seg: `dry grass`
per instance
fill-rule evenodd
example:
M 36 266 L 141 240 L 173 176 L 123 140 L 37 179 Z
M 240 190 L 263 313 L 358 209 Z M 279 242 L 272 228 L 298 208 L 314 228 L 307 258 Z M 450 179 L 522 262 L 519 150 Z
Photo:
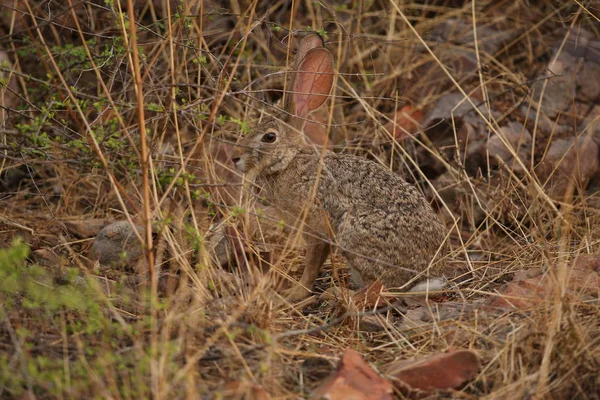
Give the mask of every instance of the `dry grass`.
M 516 109 L 531 102 L 528 90 L 540 72 L 544 71 L 555 42 L 564 38 L 569 27 L 584 27 L 598 36 L 600 30 L 593 2 L 479 1 L 474 5 L 457 1 L 401 2 L 343 2 L 335 6 L 317 2 L 233 2 L 225 9 L 212 2 L 188 2 L 182 10 L 167 2 L 45 2 L 2 0 L 2 44 L 14 57 L 23 105 L 3 128 L 2 171 L 25 176 L 20 185 L 0 192 L 0 244 L 7 249 L 15 236 L 22 236 L 31 249 L 48 248 L 59 257 L 39 271 L 29 262 L 32 275 L 23 274 L 17 250 L 2 255 L 5 300 L 0 307 L 0 397 L 57 398 L 217 398 L 227 382 L 241 379 L 261 385 L 275 398 L 305 398 L 332 369 L 344 349 L 354 348 L 377 369 L 394 360 L 427 355 L 455 347 L 476 349 L 484 360 L 480 374 L 463 388 L 443 396 L 460 398 L 599 398 L 600 310 L 597 299 L 566 290 L 568 264 L 580 254 L 597 253 L 600 236 L 597 192 L 574 189 L 562 202 L 551 199 L 531 168 L 545 153 L 549 132 L 534 131 L 535 156 L 519 178 L 502 167 L 468 172 L 469 161 L 455 142 L 458 126 L 450 130 L 448 148 L 428 147 L 428 134 L 400 144 L 383 127 L 406 102 L 426 111 L 446 92 L 470 93 L 485 105 L 479 116 L 492 134 L 503 120 L 518 120 Z M 358 315 L 331 301 L 281 306 L 276 286 L 302 264 L 302 245 L 297 232 L 281 229 L 279 221 L 242 188 L 225 154 L 244 128 L 260 118 L 267 105 L 280 106 L 286 67 L 293 62 L 284 50 L 288 39 L 302 35 L 307 26 L 327 31 L 327 46 L 336 58 L 337 86 L 321 121 L 328 121 L 336 151 L 354 152 L 384 163 L 423 189 L 433 199 L 444 199 L 430 182 L 446 169 L 453 171 L 453 184 L 464 188 L 453 204 L 437 203 L 449 226 L 452 251 L 447 260 L 452 276 L 463 276 L 447 300 L 463 306 L 454 318 L 440 321 L 434 317 L 444 303 L 431 305 L 431 321 L 409 330 L 396 310 L 377 314 L 384 329 L 376 332 L 360 331 Z M 128 271 L 94 270 L 86 258 L 89 236 L 73 234 L 68 221 L 128 218 L 145 222 L 147 242 L 150 280 L 131 285 Z M 531 310 L 483 310 L 473 306 L 492 295 L 517 272 L 542 268 L 560 288 Z M 480 41 L 474 52 L 483 68 L 466 75 L 448 62 L 463 45 L 436 39 L 436 29 L 453 18 L 475 28 Z M 232 275 L 212 262 L 206 244 L 216 226 L 226 226 L 232 243 L 241 242 Z M 320 289 L 345 283 L 344 260 L 336 254 L 317 284 Z M 493 53 L 486 52 L 492 40 L 482 28 L 490 26 L 510 35 Z M 89 285 L 76 285 L 73 274 L 88 277 Z

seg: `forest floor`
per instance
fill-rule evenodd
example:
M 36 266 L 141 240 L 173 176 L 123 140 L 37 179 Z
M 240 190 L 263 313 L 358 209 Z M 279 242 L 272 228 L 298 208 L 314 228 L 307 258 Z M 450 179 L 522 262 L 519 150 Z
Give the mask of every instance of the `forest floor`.
M 98 398 L 249 399 L 326 397 L 332 399 L 441 398 L 600 398 L 600 153 L 600 9 L 594 1 L 429 1 L 249 2 L 127 0 L 46 2 L 35 0 L 0 0 L 0 398 L 35 399 Z M 328 142 L 332 151 L 357 154 L 383 164 L 420 188 L 448 227 L 449 254 L 443 260 L 450 283 L 448 290 L 422 298 L 376 284 L 358 293 L 347 290 L 349 280 L 344 258 L 337 252 L 327 261 L 309 299 L 290 304 L 280 294 L 301 272 L 304 245 L 296 231 L 279 219 L 267 201 L 249 191 L 230 161 L 237 142 L 272 108 L 284 108 L 298 42 L 312 30 L 321 35 L 335 62 L 334 89 L 324 106 L 310 115 L 313 139 Z M 126 246 L 111 252 L 97 243 L 105 239 Z

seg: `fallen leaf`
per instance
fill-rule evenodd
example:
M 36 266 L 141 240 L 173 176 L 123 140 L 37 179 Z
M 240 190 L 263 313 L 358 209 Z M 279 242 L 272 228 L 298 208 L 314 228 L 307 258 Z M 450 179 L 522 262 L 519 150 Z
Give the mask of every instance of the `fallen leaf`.
M 219 394 L 222 396 L 218 398 L 226 400 L 269 400 L 271 398 L 261 386 L 244 381 L 232 381 L 227 383 Z
M 424 115 L 422 111 L 410 105 L 406 105 L 399 109 L 393 117 L 390 117 L 391 121 L 385 125 L 385 129 L 392 135 L 399 140 L 401 140 L 416 132 L 423 119 Z
M 576 91 L 576 86 L 575 73 L 577 69 L 577 59 L 563 51 L 558 58 L 549 63 L 545 72 L 541 79 L 537 79 L 532 86 L 532 92 L 537 103 L 534 103 L 535 107 L 548 117 L 553 118 L 566 109 L 572 102 L 575 97 Z
M 83 219 L 79 220 L 62 221 L 64 225 L 70 234 L 82 239 L 96 236 L 103 228 L 110 224 L 110 221 L 105 219 Z
M 385 306 L 387 303 L 384 297 L 381 296 L 381 292 L 382 292 L 384 288 L 382 283 L 378 280 L 369 285 L 362 288 L 353 295 L 352 299 L 355 305 L 358 310 L 373 309 L 373 308 Z
M 546 297 L 547 293 L 547 288 L 541 284 L 541 276 L 530 278 L 521 280 L 513 281 L 505 285 L 499 290 L 499 294 L 491 296 L 484 304 L 484 308 L 509 308 L 528 309 L 536 306 L 542 303 Z
M 520 271 L 516 273 L 514 279 L 500 289 L 498 295 L 493 295 L 485 301 L 484 308 L 508 308 L 529 309 L 542 303 L 550 296 L 556 288 L 556 282 L 549 273 L 542 273 L 537 269 L 530 273 Z M 579 256 L 569 264 L 567 289 L 570 293 L 591 295 L 596 297 L 600 296 L 600 254 L 587 254 Z
M 436 390 L 456 389 L 469 380 L 475 377 L 480 367 L 480 362 L 478 354 L 471 350 L 458 349 L 460 350 L 450 350 L 446 353 L 434 355 L 421 360 L 406 360 L 395 362 L 388 366 L 387 373 L 395 378 L 394 382 L 399 389 L 404 392 L 414 390 L 429 392 Z
M 387 380 L 379 376 L 362 358 L 358 353 L 351 349 L 347 349 L 344 354 L 340 363 L 336 371 L 319 386 L 315 391 L 315 398 L 323 398 L 331 400 L 367 400 L 392 399 L 392 384 Z
M 468 174 L 475 175 L 482 165 L 488 162 L 481 154 L 481 150 L 487 139 L 487 130 L 481 118 L 469 101 L 461 93 L 450 93 L 440 97 L 425 115 L 422 124 L 424 133 L 436 149 L 448 160 L 453 160 L 458 152 L 461 158 L 465 160 L 465 165 L 460 167 L 465 169 Z M 428 148 L 420 147 L 418 153 L 419 165 L 427 171 L 429 176 L 437 176 L 446 171 L 446 164 L 435 155 Z M 471 97 L 471 101 L 484 116 L 488 114 L 485 103 Z M 492 115 L 497 115 L 492 109 Z

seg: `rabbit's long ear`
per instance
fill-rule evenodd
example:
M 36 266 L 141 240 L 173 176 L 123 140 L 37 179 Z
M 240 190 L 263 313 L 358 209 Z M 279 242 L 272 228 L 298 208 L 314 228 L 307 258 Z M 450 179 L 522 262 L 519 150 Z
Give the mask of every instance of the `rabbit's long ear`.
M 304 119 L 308 114 L 321 106 L 328 98 L 332 87 L 334 78 L 333 57 L 329 51 L 323 47 L 316 47 L 307 51 L 297 67 L 296 76 L 294 80 L 292 99 L 292 110 L 290 110 L 294 116 Z
M 293 96 L 291 93 L 293 90 L 294 84 L 299 66 L 309 51 L 315 48 L 320 48 L 324 47 L 324 41 L 322 37 L 315 33 L 310 33 L 302 38 L 299 44 L 295 55 L 293 67 L 289 82 L 290 93 L 286 94 L 285 110 L 291 113 L 294 113 Z
M 314 33 L 310 33 L 301 40 L 298 46 L 294 61 L 293 70 L 297 71 L 300 64 L 306 56 L 308 52 L 314 48 L 324 48 L 324 41 L 322 37 L 318 34 Z

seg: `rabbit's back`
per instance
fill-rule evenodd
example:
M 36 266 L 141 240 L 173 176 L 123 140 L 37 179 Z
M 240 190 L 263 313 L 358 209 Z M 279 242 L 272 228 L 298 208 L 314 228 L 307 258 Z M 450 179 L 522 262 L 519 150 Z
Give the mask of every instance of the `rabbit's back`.
M 337 194 L 341 197 L 348 199 L 348 210 L 337 223 L 336 238 L 345 256 L 353 266 L 367 266 L 362 271 L 358 271 L 364 280 L 371 281 L 379 278 L 389 286 L 402 286 L 409 280 L 425 270 L 438 252 L 446 236 L 446 228 L 422 194 L 413 186 L 394 173 L 377 163 L 354 156 L 331 154 L 325 161 L 325 167 L 330 171 L 337 183 Z M 442 265 L 438 263 L 433 265 L 434 269 L 430 274 L 436 276 Z M 335 200 L 335 195 L 322 202 L 326 206 Z
M 365 281 L 371 281 L 380 278 L 389 286 L 401 286 L 427 268 L 445 239 L 446 229 L 425 198 L 419 191 L 396 174 L 376 163 L 356 156 L 326 152 L 324 156 L 313 149 L 305 149 L 300 151 L 286 170 L 267 179 L 265 186 L 271 191 L 268 197 L 272 199 L 278 209 L 291 216 L 306 215 L 306 225 L 316 233 L 326 236 L 333 231 L 335 241 L 351 265 L 366 266 L 358 271 Z M 316 188 L 314 179 L 319 177 Z M 309 211 L 303 214 L 308 204 Z M 438 271 L 431 271 L 434 276 Z

